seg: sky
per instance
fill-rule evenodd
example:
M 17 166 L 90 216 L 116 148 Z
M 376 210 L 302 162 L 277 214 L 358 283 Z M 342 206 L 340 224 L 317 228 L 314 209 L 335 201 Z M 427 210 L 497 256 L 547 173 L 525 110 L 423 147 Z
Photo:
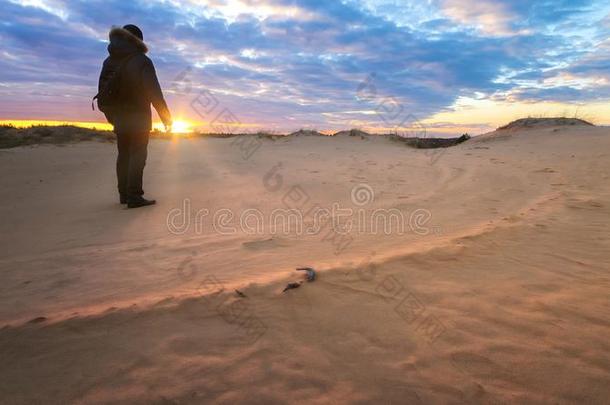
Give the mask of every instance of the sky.
M 0 120 L 105 121 L 102 114 L 90 108 L 101 66 L 107 54 L 108 32 L 113 25 L 136 24 L 141 28 L 174 118 L 208 130 L 285 132 L 304 128 L 328 131 L 356 128 L 377 132 L 416 132 L 424 129 L 429 134 L 484 133 L 521 116 L 578 116 L 602 125 L 610 123 L 610 3 L 606 0 L 257 0 L 106 0 L 102 1 L 32 0 L 16 1 L 0 0 Z

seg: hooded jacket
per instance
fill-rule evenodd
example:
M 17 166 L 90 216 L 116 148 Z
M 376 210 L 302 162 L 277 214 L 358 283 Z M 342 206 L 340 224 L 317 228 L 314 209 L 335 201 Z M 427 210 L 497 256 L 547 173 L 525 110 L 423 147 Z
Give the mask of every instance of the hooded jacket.
M 103 88 L 111 72 L 115 72 L 124 61 L 119 77 L 120 89 L 118 98 L 120 106 L 111 116 L 107 116 L 108 120 L 113 124 L 115 133 L 136 133 L 149 132 L 152 127 L 152 118 L 150 104 L 154 106 L 162 121 L 167 124 L 171 123 L 171 116 L 161 90 L 153 63 L 146 55 L 148 49 L 143 41 L 123 28 L 113 28 L 109 34 L 110 43 L 108 47 L 109 56 L 104 61 L 99 81 L 98 90 Z

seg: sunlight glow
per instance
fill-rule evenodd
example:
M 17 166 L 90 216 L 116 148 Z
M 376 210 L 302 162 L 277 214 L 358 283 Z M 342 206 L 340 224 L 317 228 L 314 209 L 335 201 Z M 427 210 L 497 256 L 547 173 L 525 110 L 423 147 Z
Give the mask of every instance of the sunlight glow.
M 193 125 L 188 121 L 179 119 L 174 121 L 172 125 L 171 133 L 176 134 L 185 134 L 193 132 Z M 161 132 L 165 132 L 165 128 L 163 124 L 159 122 L 153 125 L 153 129 Z

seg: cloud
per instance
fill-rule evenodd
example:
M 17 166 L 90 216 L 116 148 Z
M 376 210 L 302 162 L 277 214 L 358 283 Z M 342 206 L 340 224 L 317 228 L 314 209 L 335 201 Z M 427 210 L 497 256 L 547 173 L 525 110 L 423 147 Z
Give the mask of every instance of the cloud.
M 506 3 L 481 0 L 474 1 L 452 0 L 445 0 L 441 2 L 441 7 L 445 15 L 460 24 L 472 26 L 480 28 L 484 32 L 490 34 L 502 35 L 514 33 L 513 22 L 517 19 L 518 15 Z
M 546 30 L 550 25 L 572 19 L 591 10 L 595 2 L 590 0 L 463 0 L 439 0 L 439 6 L 444 14 L 460 24 L 474 27 L 489 35 L 508 35 L 529 34 Z
M 176 77 L 187 68 L 192 92 L 167 91 L 171 107 L 193 119 L 201 119 L 188 105 L 202 90 L 211 90 L 221 105 L 231 110 L 243 122 L 290 129 L 301 126 L 336 127 L 359 123 L 386 128 L 388 124 L 388 107 L 405 115 L 391 118 L 390 124 L 400 124 L 404 116 L 428 117 L 451 106 L 460 97 L 477 93 L 489 97 L 509 96 L 514 98 L 576 100 L 586 97 L 606 97 L 605 90 L 577 88 L 577 82 L 553 82 L 554 77 L 569 73 L 582 82 L 595 77 L 607 77 L 607 48 L 597 45 L 598 56 L 581 45 L 596 42 L 605 26 L 578 17 L 601 8 L 586 0 L 555 0 L 551 11 L 549 1 L 471 1 L 443 0 L 427 2 L 380 0 L 330 2 L 319 0 L 285 0 L 125 1 L 39 0 L 34 7 L 5 1 L 0 13 L 0 97 L 16 99 L 22 115 L 59 113 L 47 103 L 55 97 L 66 111 L 78 111 L 78 118 L 101 119 L 86 108 L 96 89 L 98 72 L 105 55 L 107 30 L 113 25 L 136 23 L 143 31 L 163 86 L 170 90 Z M 358 86 L 372 76 L 376 97 L 358 98 Z M 576 20 L 579 31 L 565 34 L 552 28 Z

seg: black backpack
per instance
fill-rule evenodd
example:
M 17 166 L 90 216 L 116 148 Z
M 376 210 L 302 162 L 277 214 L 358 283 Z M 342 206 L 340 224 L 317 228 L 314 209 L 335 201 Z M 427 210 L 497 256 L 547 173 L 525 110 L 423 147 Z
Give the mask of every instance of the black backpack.
M 92 109 L 95 110 L 94 102 L 97 98 L 98 109 L 106 116 L 108 122 L 112 124 L 112 117 L 113 113 L 117 107 L 120 107 L 120 75 L 124 67 L 134 55 L 133 54 L 126 57 L 119 65 L 116 70 L 112 70 L 108 69 L 104 77 L 100 79 L 100 91 L 92 98 Z

